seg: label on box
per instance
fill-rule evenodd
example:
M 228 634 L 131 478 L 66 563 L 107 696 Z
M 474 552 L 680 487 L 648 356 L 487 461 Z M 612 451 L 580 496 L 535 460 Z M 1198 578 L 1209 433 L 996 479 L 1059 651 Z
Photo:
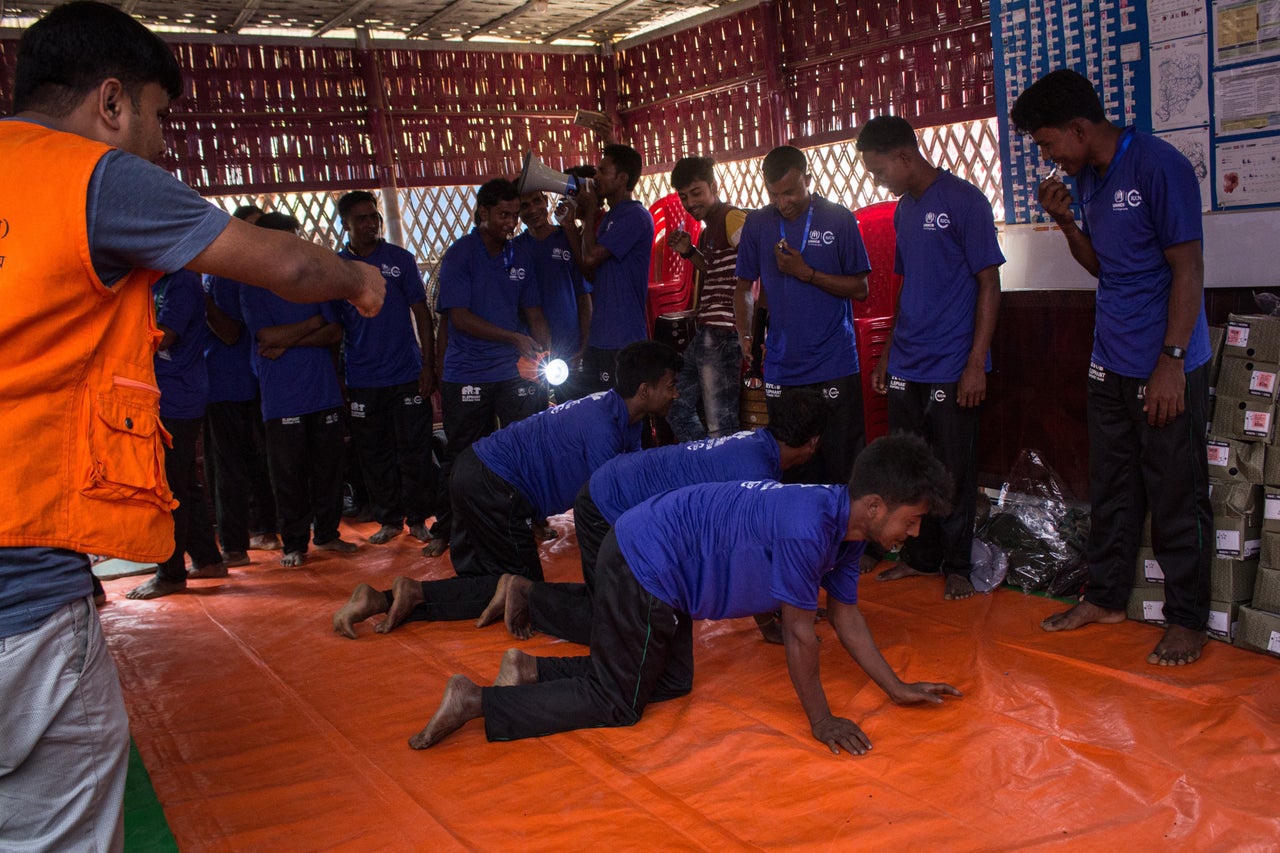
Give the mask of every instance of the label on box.
M 1235 555 L 1240 554 L 1241 532 L 1237 530 L 1216 530 L 1216 537 L 1217 544 L 1216 549 L 1219 553 Z
M 1250 326 L 1246 324 L 1235 322 L 1229 322 L 1227 326 L 1226 339 L 1227 346 L 1242 347 L 1246 347 L 1248 344 Z
M 1280 520 L 1280 494 L 1276 494 L 1268 493 L 1266 496 L 1264 514 L 1265 520 Z
M 1165 579 L 1164 573 L 1157 560 L 1148 558 L 1144 560 L 1144 571 L 1145 577 L 1148 582 L 1158 582 L 1163 583 Z
M 1255 540 L 1246 540 L 1243 550 L 1240 555 L 1241 559 L 1247 559 L 1261 553 L 1261 539 Z
M 1263 437 L 1268 437 L 1270 430 L 1271 413 L 1267 411 L 1246 411 L 1244 415 L 1243 432 L 1248 435 Z
M 1249 385 L 1249 389 L 1251 393 L 1267 396 L 1271 396 L 1274 394 L 1276 382 L 1276 374 L 1268 372 L 1256 370 L 1252 372 Z
M 1230 452 L 1230 446 L 1223 442 L 1208 441 L 1207 444 L 1207 454 L 1208 464 L 1226 468 L 1229 464 Z
M 1270 635 L 1267 648 L 1269 652 L 1280 654 L 1280 631 L 1272 631 Z
M 1143 613 L 1145 621 L 1164 621 L 1163 610 L 1164 601 L 1153 601 L 1143 600 Z M 1280 636 L 1280 632 L 1273 632 L 1273 636 Z
M 1207 627 L 1209 631 L 1224 636 L 1229 636 L 1230 632 L 1229 611 L 1209 610 Z

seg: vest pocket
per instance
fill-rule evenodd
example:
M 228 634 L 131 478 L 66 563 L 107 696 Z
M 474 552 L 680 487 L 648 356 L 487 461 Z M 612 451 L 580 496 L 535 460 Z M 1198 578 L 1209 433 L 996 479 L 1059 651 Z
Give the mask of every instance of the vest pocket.
M 144 502 L 169 511 L 176 505 L 164 474 L 164 447 L 172 438 L 164 429 L 159 417 L 159 389 L 148 383 L 116 376 L 111 389 L 90 397 L 88 433 L 90 455 L 87 482 L 80 491 L 86 496 L 106 500 Z

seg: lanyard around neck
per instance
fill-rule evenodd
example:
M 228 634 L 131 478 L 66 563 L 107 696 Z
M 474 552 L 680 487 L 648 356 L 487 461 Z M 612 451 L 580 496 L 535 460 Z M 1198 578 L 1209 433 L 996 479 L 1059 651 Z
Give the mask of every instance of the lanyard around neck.
M 1132 140 L 1135 132 L 1133 128 L 1129 128 L 1124 133 L 1120 143 L 1108 166 L 1107 170 L 1100 182 L 1089 194 L 1081 199 L 1080 203 L 1082 207 L 1087 206 L 1099 192 L 1105 188 L 1111 177 L 1115 172 Z
M 804 249 L 807 244 L 812 221 L 814 206 L 812 197 L 807 212 L 800 246 L 795 250 L 802 255 Z M 779 223 L 780 241 L 786 241 L 786 235 L 785 231 L 786 221 L 779 213 L 780 218 Z

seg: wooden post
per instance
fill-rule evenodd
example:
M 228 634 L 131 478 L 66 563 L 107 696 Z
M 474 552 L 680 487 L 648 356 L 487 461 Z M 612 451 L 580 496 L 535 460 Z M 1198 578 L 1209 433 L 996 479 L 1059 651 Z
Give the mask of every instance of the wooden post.
M 379 55 L 372 49 L 368 28 L 356 27 L 356 58 L 365 84 L 371 139 L 374 151 L 386 228 L 386 240 L 402 247 L 404 243 L 388 103 L 383 85 Z
M 762 20 L 764 48 L 767 59 L 765 65 L 766 71 L 765 80 L 767 112 L 767 119 L 765 123 L 766 141 L 770 149 L 788 143 L 791 138 L 791 129 L 786 112 L 787 101 L 782 75 L 784 57 L 782 51 L 779 22 L 780 13 L 773 0 L 763 0 L 759 7 Z

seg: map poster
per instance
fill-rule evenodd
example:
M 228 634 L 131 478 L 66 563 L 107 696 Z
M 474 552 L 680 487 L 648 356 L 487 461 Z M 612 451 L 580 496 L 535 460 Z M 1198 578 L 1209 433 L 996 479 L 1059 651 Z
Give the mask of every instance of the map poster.
M 1280 204 L 1280 137 L 1267 138 L 1223 143 L 1216 146 L 1217 202 L 1220 207 Z
M 1208 127 L 1183 130 L 1160 132 L 1155 135 L 1169 143 L 1187 157 L 1193 168 L 1199 182 L 1201 198 L 1201 211 L 1207 211 L 1211 209 L 1213 190 L 1209 167 L 1211 150 Z
M 1157 131 L 1183 127 L 1207 125 L 1210 117 L 1208 93 L 1208 42 L 1204 35 L 1156 44 L 1150 47 L 1151 107 L 1152 128 Z

